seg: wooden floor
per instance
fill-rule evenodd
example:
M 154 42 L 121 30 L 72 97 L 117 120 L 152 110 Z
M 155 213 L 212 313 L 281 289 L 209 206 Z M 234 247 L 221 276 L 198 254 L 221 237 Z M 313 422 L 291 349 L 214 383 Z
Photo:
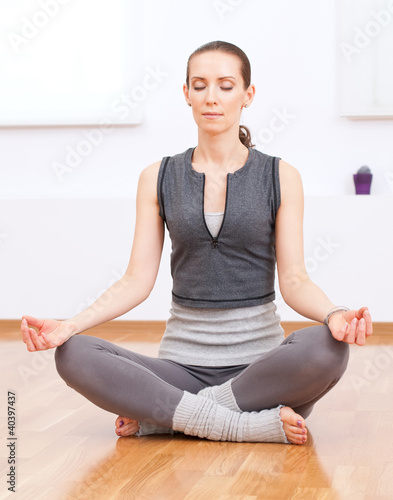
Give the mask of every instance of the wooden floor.
M 385 500 L 393 498 L 393 331 L 392 335 L 376 336 L 364 347 L 352 346 L 348 370 L 337 386 L 319 403 L 307 421 L 310 439 L 306 446 L 250 443 L 217 443 L 180 435 L 119 438 L 114 433 L 115 416 L 97 408 L 65 385 L 55 370 L 52 351 L 29 354 L 20 340 L 4 340 L 0 341 L 1 383 L 1 409 L 0 422 L 2 439 L 0 499 L 76 500 L 91 499 L 119 500 L 128 499 L 201 499 L 216 500 L 239 499 L 330 499 Z M 17 477 L 16 494 L 7 491 L 6 479 L 8 450 L 6 446 L 7 428 L 7 390 L 17 393 Z M 128 348 L 150 355 L 157 355 L 157 342 L 130 341 L 129 337 L 121 335 L 113 340 Z

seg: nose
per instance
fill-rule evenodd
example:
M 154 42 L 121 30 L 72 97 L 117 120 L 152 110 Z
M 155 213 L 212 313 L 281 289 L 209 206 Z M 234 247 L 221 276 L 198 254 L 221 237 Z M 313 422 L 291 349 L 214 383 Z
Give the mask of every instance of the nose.
M 206 96 L 206 103 L 209 104 L 217 104 L 217 99 L 216 92 L 214 86 L 209 86 L 207 90 L 208 90 Z

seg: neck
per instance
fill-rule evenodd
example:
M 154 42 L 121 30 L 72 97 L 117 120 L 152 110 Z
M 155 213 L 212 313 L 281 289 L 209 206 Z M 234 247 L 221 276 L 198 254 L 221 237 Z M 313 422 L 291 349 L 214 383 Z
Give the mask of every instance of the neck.
M 210 168 L 217 168 L 224 167 L 227 169 L 231 167 L 238 167 L 243 165 L 247 159 L 248 155 L 248 148 L 241 143 L 238 136 L 238 128 L 237 126 L 236 135 L 232 133 L 212 135 L 200 130 L 198 132 L 198 144 L 194 152 L 192 160 L 193 164 L 199 164 L 207 166 Z

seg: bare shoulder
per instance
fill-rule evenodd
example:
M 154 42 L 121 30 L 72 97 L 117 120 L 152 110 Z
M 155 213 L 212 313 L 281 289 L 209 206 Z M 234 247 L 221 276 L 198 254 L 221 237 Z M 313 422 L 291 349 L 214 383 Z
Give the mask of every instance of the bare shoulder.
M 292 165 L 288 163 L 283 160 L 279 160 L 279 172 L 280 182 L 291 183 L 295 182 L 296 183 L 301 182 L 301 176 L 299 171 Z
M 138 190 L 145 195 L 149 193 L 154 195 L 156 191 L 157 182 L 159 169 L 160 167 L 161 161 L 157 161 L 143 169 L 139 177 Z
M 158 176 L 159 169 L 162 161 L 158 161 L 151 164 L 143 169 L 140 175 L 140 179 L 144 181 L 148 181 L 157 180 Z
M 300 173 L 294 166 L 280 159 L 279 164 L 279 174 L 281 195 L 282 199 L 294 196 L 303 196 L 303 192 L 302 181 Z

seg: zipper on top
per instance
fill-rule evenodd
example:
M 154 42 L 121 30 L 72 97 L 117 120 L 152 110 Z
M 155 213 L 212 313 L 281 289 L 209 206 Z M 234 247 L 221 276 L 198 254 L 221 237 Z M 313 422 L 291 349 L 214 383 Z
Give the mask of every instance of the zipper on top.
M 218 234 L 214 237 L 211 233 L 206 223 L 204 208 L 205 196 L 205 173 L 203 173 L 202 199 L 202 214 L 204 225 L 208 233 L 212 240 L 212 246 L 213 250 L 218 248 L 218 243 L 219 243 L 218 239 L 222 230 L 225 220 L 227 211 L 228 199 L 229 174 L 227 174 L 226 191 L 226 195 L 224 213 L 223 218 Z

